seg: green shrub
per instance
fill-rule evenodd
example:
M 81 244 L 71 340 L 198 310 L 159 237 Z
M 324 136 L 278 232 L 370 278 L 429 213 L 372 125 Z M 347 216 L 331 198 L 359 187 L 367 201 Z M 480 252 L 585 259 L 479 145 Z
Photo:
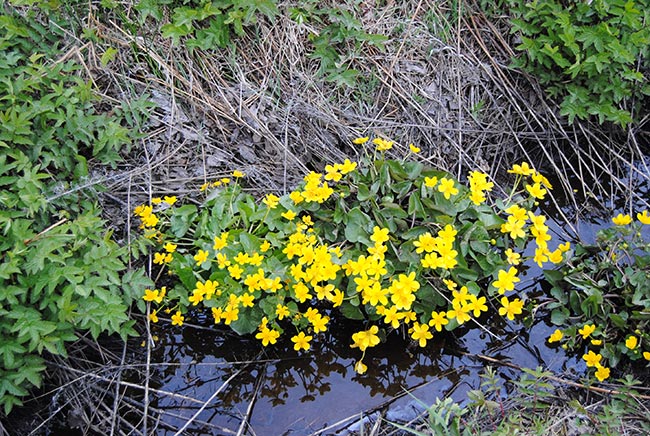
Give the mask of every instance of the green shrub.
M 577 118 L 582 119 L 597 116 L 600 123 L 610 121 L 624 127 L 629 123 L 641 119 L 644 100 L 650 93 L 648 74 L 650 67 L 650 2 L 646 0 L 604 0 L 582 1 L 538 0 L 529 1 L 511 0 L 512 30 L 520 35 L 522 42 L 517 48 L 526 54 L 515 59 L 513 64 L 533 74 L 541 83 L 549 95 L 561 99 L 561 114 L 566 115 L 571 123 Z
M 39 386 L 44 365 L 43 352 L 65 355 L 65 342 L 75 340 L 78 332 L 89 331 L 95 339 L 101 332 L 118 333 L 124 337 L 133 332 L 133 323 L 126 315 L 135 295 L 149 282 L 141 272 L 127 272 L 125 249 L 118 247 L 98 216 L 93 196 L 78 190 L 67 196 L 65 191 L 88 178 L 88 159 L 113 166 L 120 158 L 119 153 L 130 141 L 131 135 L 118 116 L 109 117 L 95 111 L 92 87 L 75 74 L 78 67 L 71 61 L 54 61 L 57 41 L 63 36 L 38 23 L 38 10 L 26 11 L 26 19 L 6 11 L 0 18 L 0 44 L 3 54 L 0 60 L 0 339 L 0 404 L 8 414 L 32 386 Z
M 260 13 L 270 18 L 274 17 L 278 12 L 275 0 L 224 0 L 216 2 L 201 0 L 184 0 L 180 2 L 172 0 L 139 0 L 135 7 L 139 14 L 139 19 L 142 23 L 150 16 L 157 21 L 163 21 L 166 10 L 171 17 L 171 22 L 162 25 L 161 29 L 163 36 L 171 38 L 174 45 L 178 45 L 183 37 L 185 46 L 189 48 L 196 47 L 203 49 L 223 48 L 229 45 L 233 36 L 244 36 L 244 27 L 255 23 Z

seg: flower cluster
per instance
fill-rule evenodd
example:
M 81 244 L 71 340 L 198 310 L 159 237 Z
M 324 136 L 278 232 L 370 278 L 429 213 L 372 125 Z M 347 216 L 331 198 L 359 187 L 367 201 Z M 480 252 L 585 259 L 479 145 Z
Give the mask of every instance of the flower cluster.
M 241 334 L 253 333 L 263 346 L 273 345 L 284 336 L 289 337 L 296 351 L 308 351 L 313 340 L 328 329 L 331 316 L 338 312 L 349 318 L 367 321 L 365 328 L 351 334 L 351 347 L 363 352 L 354 369 L 363 374 L 367 368 L 362 359 L 367 349 L 379 345 L 382 335 L 401 328 L 422 348 L 435 334 L 473 321 L 477 322 L 489 309 L 490 299 L 495 301 L 499 314 L 512 321 L 525 312 L 525 296 L 516 296 L 517 265 L 526 259 L 523 254 L 529 241 L 535 243 L 535 263 L 560 263 L 570 247 L 566 244 L 550 250 L 550 236 L 544 218 L 532 208 L 552 188 L 546 179 L 525 162 L 512 168 L 517 177 L 509 199 L 498 204 L 488 200 L 494 185 L 488 174 L 473 170 L 467 177 L 467 187 L 446 173 L 426 168 L 418 162 L 401 162 L 381 159 L 361 165 L 346 159 L 343 163 L 326 165 L 324 173 L 310 172 L 296 190 L 281 197 L 269 193 L 258 202 L 241 189 L 242 172 L 206 185 L 206 200 L 200 209 L 193 205 L 177 207 L 166 197 L 157 203 L 164 206 L 154 212 L 155 203 L 139 206 L 135 211 L 145 230 L 156 233 L 154 264 L 178 279 L 172 290 L 147 290 L 143 299 L 153 306 L 150 319 L 154 323 L 161 308 L 172 314 L 173 324 L 181 325 L 190 308 L 208 310 L 216 324 L 224 324 Z M 387 139 L 365 137 L 352 141 L 359 145 L 373 144 L 380 153 L 396 145 Z M 527 183 L 519 190 L 521 180 Z
M 566 327 L 556 329 L 547 340 L 551 344 L 557 343 L 566 349 L 589 349 L 582 357 L 588 368 L 595 368 L 595 378 L 602 381 L 610 377 L 610 367 L 614 367 L 624 354 L 631 360 L 643 359 L 650 362 L 650 336 L 647 332 L 648 321 L 641 314 L 650 311 L 650 288 L 647 284 L 650 274 L 644 266 L 650 261 L 650 245 L 643 240 L 643 226 L 650 225 L 650 214 L 646 210 L 636 214 L 637 224 L 630 215 L 620 213 L 611 219 L 615 227 L 598 231 L 596 246 L 579 247 L 583 255 L 575 259 L 559 273 L 559 280 L 552 280 L 556 296 L 565 300 L 551 304 L 558 307 L 553 311 L 556 319 L 568 321 L 568 315 L 588 320 L 579 328 L 568 322 L 556 323 Z M 559 293 L 566 288 L 566 294 Z

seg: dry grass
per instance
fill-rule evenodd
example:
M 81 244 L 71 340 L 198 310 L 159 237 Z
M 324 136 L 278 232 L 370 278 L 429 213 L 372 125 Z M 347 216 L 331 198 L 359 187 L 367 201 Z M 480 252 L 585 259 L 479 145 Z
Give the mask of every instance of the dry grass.
M 283 14 L 273 22 L 262 20 L 250 35 L 236 40 L 234 49 L 191 52 L 161 37 L 152 22 L 139 29 L 136 36 L 117 17 L 94 10 L 80 21 L 99 36 L 99 42 L 89 42 L 70 34 L 68 56 L 77 56 L 106 102 L 128 101 L 146 94 L 158 105 L 141 129 L 145 134 L 121 167 L 112 172 L 98 169 L 94 179 L 109 188 L 103 197 L 115 228 L 129 230 L 132 207 L 154 196 L 177 195 L 191 199 L 202 183 L 228 176 L 235 168 L 246 172 L 251 190 L 287 192 L 309 171 L 362 153 L 351 145 L 350 138 L 373 133 L 399 141 L 393 156 L 405 157 L 410 142 L 422 148 L 421 159 L 461 178 L 469 168 L 487 171 L 496 182 L 503 181 L 506 167 L 525 159 L 544 171 L 556 183 L 553 200 L 571 230 L 585 212 L 648 204 L 647 185 L 649 181 L 647 120 L 626 134 L 608 131 L 598 125 L 583 123 L 570 126 L 557 115 L 558 109 L 531 78 L 507 67 L 515 45 L 504 20 L 488 20 L 471 1 L 463 5 L 469 11 L 459 16 L 448 1 L 408 0 L 373 7 L 363 1 L 359 16 L 366 31 L 389 36 L 385 52 L 367 46 L 347 62 L 363 74 L 355 89 L 338 87 L 317 76 L 318 62 L 308 57 L 312 48 L 307 36 L 318 29 L 296 23 Z M 89 343 L 93 357 L 51 362 L 61 385 L 52 392 L 57 399 L 43 417 L 65 408 L 81 413 L 76 419 L 97 434 L 152 434 L 165 426 L 165 416 L 174 413 L 149 406 L 148 394 L 177 395 L 170 392 L 156 392 L 149 384 L 150 368 L 165 362 L 152 362 L 149 343 L 133 357 L 126 348 L 110 353 L 104 347 Z M 102 67 L 100 57 L 108 47 L 118 48 L 117 59 Z M 239 430 L 213 428 L 216 433 L 246 434 L 245 418 Z M 204 407 L 210 402 L 187 397 L 188 401 Z M 48 424 L 46 417 L 31 434 L 36 434 Z M 87 404 L 98 405 L 89 416 Z M 138 383 L 126 382 L 125 372 Z M 127 16 L 133 5 L 127 2 Z

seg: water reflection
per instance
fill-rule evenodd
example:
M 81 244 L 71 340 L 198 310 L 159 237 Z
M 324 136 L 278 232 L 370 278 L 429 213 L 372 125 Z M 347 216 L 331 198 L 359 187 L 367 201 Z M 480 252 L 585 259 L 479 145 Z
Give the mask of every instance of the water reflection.
M 423 349 L 393 331 L 380 346 L 368 349 L 364 361 L 368 366 L 368 372 L 360 376 L 354 370 L 354 363 L 359 358 L 358 351 L 350 348 L 350 334 L 362 326 L 346 320 L 333 321 L 329 331 L 312 342 L 310 354 L 298 354 L 288 339 L 271 347 L 262 347 L 256 340 L 211 326 L 207 320 L 200 321 L 198 326 L 186 326 L 181 329 L 155 325 L 152 333 L 159 338 L 152 352 L 152 361 L 161 363 L 152 367 L 151 387 L 160 390 L 152 394 L 151 409 L 161 414 L 161 423 L 158 434 L 173 434 L 197 413 L 189 428 L 193 434 L 225 434 L 248 430 L 250 434 L 309 434 L 327 429 L 326 434 L 360 419 L 361 415 L 387 407 L 415 414 L 419 406 L 407 392 L 427 403 L 433 403 L 437 397 L 453 396 L 464 400 L 464 392 L 477 387 L 483 363 L 473 355 L 486 354 L 526 367 L 559 368 L 567 359 L 556 351 L 540 350 L 552 328 L 540 321 L 530 329 L 506 322 L 500 317 L 483 316 L 480 320 L 492 334 L 474 325 L 448 333 L 439 334 Z M 220 393 L 204 405 L 219 389 Z

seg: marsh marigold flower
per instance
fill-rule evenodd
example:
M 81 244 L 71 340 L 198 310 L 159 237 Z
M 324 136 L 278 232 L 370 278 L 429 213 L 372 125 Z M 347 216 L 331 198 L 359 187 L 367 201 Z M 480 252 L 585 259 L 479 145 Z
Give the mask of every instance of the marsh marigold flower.
M 429 326 L 426 324 L 422 324 L 415 322 L 413 325 L 411 335 L 412 338 L 417 341 L 420 347 L 425 347 L 427 340 L 434 338 L 432 334 L 429 330 Z
M 628 337 L 625 342 L 625 345 L 628 349 L 633 350 L 637 347 L 638 343 L 638 339 L 637 337 L 632 335 L 633 336 Z
M 183 322 L 185 318 L 184 317 L 180 311 L 178 311 L 171 317 L 172 323 L 172 325 L 175 325 L 182 326 Z
M 391 149 L 394 143 L 393 141 L 386 140 L 382 138 L 374 138 L 372 142 L 376 145 L 376 149 L 379 151 L 385 151 Z
M 630 215 L 619 213 L 618 215 L 613 218 L 612 217 L 612 221 L 615 225 L 622 226 L 629 225 L 632 221 L 632 219 Z
M 415 154 L 420 153 L 421 149 L 420 148 L 415 146 L 416 145 L 412 144 L 413 143 L 409 144 L 409 148 L 411 152 Z
M 502 316 L 506 316 L 509 320 L 514 320 L 516 315 L 518 315 L 522 313 L 524 303 L 520 298 L 516 298 L 511 301 L 505 296 L 503 296 L 500 301 L 502 306 L 499 310 L 499 314 Z
M 650 225 L 650 215 L 648 211 L 649 210 L 645 210 L 641 213 L 637 213 L 636 218 L 637 216 L 638 221 L 645 225 Z
M 583 360 L 585 360 L 587 366 L 590 367 L 594 367 L 600 364 L 600 361 L 602 358 L 601 354 L 597 354 L 590 350 L 588 353 L 583 355 Z
M 609 368 L 598 365 L 597 370 L 595 373 L 596 378 L 601 382 L 610 377 L 610 370 Z
M 495 288 L 496 288 L 501 295 L 507 291 L 511 291 L 514 290 L 514 284 L 520 281 L 520 279 L 516 277 L 517 273 L 517 269 L 511 266 L 508 271 L 503 270 L 499 270 L 497 280 L 492 283 Z
M 438 191 L 444 194 L 445 199 L 449 199 L 453 195 L 457 195 L 459 191 L 458 188 L 455 187 L 453 179 L 441 178 L 439 182 Z
M 359 361 L 355 363 L 354 368 L 357 373 L 361 375 L 365 373 L 367 370 L 367 365 L 366 365 L 361 361 Z
M 585 325 L 577 331 L 581 336 L 582 334 L 583 339 L 587 339 L 596 329 L 596 326 L 593 324 L 589 324 Z
M 310 349 L 310 342 L 313 337 L 311 336 L 307 336 L 304 332 L 300 332 L 299 334 L 292 337 L 291 340 L 294 344 L 294 350 L 299 351 L 302 349 L 306 351 Z
M 560 342 L 563 337 L 563 333 L 561 330 L 557 329 L 550 335 L 549 339 L 548 337 L 548 342 L 551 343 Z
M 367 348 L 376 346 L 381 341 L 377 335 L 379 330 L 377 326 L 371 326 L 370 329 L 363 331 L 355 333 L 352 336 L 353 343 L 350 348 L 359 348 L 361 351 L 365 351 Z
M 207 261 L 208 257 L 208 252 L 204 250 L 199 250 L 195 256 L 193 257 L 196 262 L 196 265 L 199 266 L 206 261 Z
M 365 144 L 369 139 L 369 137 L 367 136 L 365 137 L 359 137 L 352 140 L 353 144 L 360 145 Z
M 232 177 L 237 178 L 241 178 L 245 177 L 245 173 L 239 170 L 234 170 L 232 174 Z
M 508 170 L 508 173 L 511 173 L 524 176 L 528 176 L 534 174 L 535 170 L 526 162 L 522 162 L 521 164 L 514 164 L 511 170 Z

